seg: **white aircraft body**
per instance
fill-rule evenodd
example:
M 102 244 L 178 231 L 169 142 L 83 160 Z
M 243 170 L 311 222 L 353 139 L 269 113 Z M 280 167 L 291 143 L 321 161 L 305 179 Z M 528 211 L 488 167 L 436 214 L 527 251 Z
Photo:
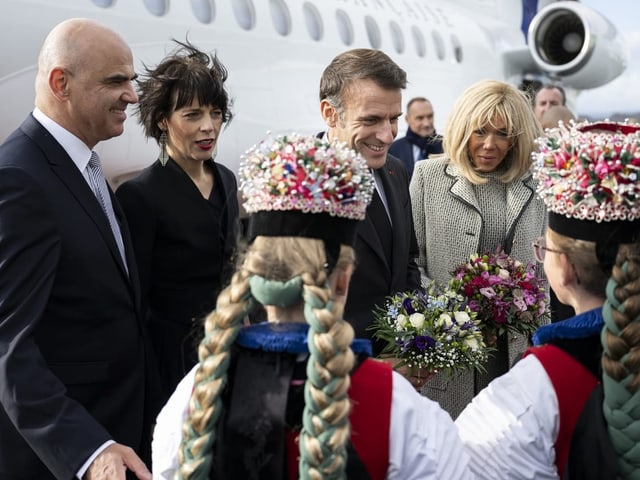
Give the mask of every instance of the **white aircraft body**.
M 434 105 L 437 130 L 442 131 L 455 99 L 471 84 L 486 78 L 500 79 L 519 86 L 528 81 L 560 81 L 573 99 L 581 89 L 596 88 L 616 78 L 626 67 L 627 50 L 614 25 L 600 14 L 575 1 L 529 0 L 118 0 L 2 0 L 0 22 L 0 43 L 2 50 L 0 65 L 0 142 L 17 127 L 33 108 L 35 71 L 39 49 L 48 31 L 57 23 L 71 17 L 94 18 L 119 32 L 131 46 L 139 73 L 143 64 L 154 66 L 176 45 L 170 39 L 188 40 L 201 49 L 216 53 L 229 71 L 228 87 L 233 100 L 234 119 L 220 135 L 216 160 L 236 170 L 242 153 L 270 132 L 317 132 L 325 129 L 319 113 L 318 86 L 323 69 L 338 53 L 355 47 L 378 48 L 390 55 L 408 74 L 409 87 L 403 92 L 403 102 L 415 96 L 427 96 Z M 123 135 L 97 145 L 109 180 L 115 186 L 158 158 L 155 140 L 146 140 L 131 108 Z M 401 122 L 399 133 L 402 137 L 406 127 Z

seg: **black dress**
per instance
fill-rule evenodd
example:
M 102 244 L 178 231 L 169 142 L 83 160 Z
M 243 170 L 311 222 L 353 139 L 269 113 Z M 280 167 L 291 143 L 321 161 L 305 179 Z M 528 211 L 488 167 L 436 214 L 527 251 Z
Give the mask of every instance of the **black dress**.
M 177 163 L 170 159 L 164 167 L 157 161 L 118 189 L 117 196 L 124 210 L 130 227 L 140 278 L 143 303 L 166 396 L 170 395 L 179 381 L 197 361 L 197 344 L 200 338 L 202 318 L 214 308 L 217 295 L 227 282 L 233 267 L 233 254 L 238 232 L 238 216 L 237 183 L 234 175 L 228 168 L 208 160 L 204 166 L 211 169 L 214 176 L 214 187 L 209 198 L 205 199 L 191 179 Z

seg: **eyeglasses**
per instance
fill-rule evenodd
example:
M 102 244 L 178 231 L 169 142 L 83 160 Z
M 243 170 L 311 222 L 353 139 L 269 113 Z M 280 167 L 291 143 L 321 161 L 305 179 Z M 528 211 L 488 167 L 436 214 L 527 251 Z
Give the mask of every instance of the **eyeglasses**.
M 539 237 L 536 241 L 532 243 L 533 248 L 535 257 L 538 262 L 543 263 L 545 258 L 546 252 L 559 253 L 567 255 L 564 251 L 553 249 L 546 247 L 544 237 Z M 580 285 L 581 283 L 579 276 L 574 263 L 571 263 L 572 268 L 574 273 L 577 284 Z
M 544 237 L 538 237 L 532 244 L 535 257 L 538 262 L 543 263 L 545 258 L 545 255 L 547 251 L 554 253 L 566 253 L 560 250 L 557 250 L 546 247 Z

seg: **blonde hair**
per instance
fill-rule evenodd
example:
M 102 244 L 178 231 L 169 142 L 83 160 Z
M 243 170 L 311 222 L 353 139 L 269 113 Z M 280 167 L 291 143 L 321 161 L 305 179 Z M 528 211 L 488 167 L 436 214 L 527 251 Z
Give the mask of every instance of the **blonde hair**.
M 512 144 L 503 162 L 507 162 L 507 168 L 500 178 L 501 182 L 508 183 L 523 176 L 530 171 L 532 163 L 531 154 L 535 147 L 535 139 L 542 134 L 541 127 L 532 110 L 529 99 L 525 93 L 506 83 L 493 80 L 486 80 L 477 83 L 466 89 L 456 102 L 444 132 L 443 148 L 449 162 L 457 166 L 461 172 L 471 183 L 482 184 L 487 182 L 487 178 L 479 174 L 474 168 L 468 147 L 470 138 L 474 132 L 494 123 L 496 117 L 505 121 L 505 129 Z
M 569 261 L 572 265 L 582 288 L 590 294 L 595 296 L 604 300 L 605 296 L 605 289 L 609 276 L 610 272 L 604 272 L 596 254 L 596 242 L 576 239 L 561 234 L 549 228 L 548 233 L 555 246 L 566 255 Z
M 349 373 L 354 365 L 354 355 L 350 348 L 354 335 L 352 327 L 342 319 L 343 307 L 341 303 L 333 303 L 325 266 L 326 256 L 322 240 L 296 237 L 259 237 L 249 246 L 228 287 L 220 293 L 215 310 L 208 315 L 205 321 L 205 334 L 198 351 L 200 360 L 189 405 L 189 414 L 183 425 L 183 438 L 179 452 L 179 467 L 177 479 L 208 479 L 212 464 L 216 427 L 222 408 L 221 392 L 225 389 L 231 347 L 240 330 L 243 319 L 256 302 L 251 294 L 249 278 L 255 275 L 269 280 L 284 281 L 300 276 L 303 284 L 302 300 L 305 304 L 305 319 L 309 324 L 314 340 L 309 344 L 310 354 L 307 370 L 310 374 L 305 386 L 305 407 L 303 415 L 303 428 L 299 438 L 300 458 L 299 476 L 316 480 L 343 477 L 346 464 L 346 445 L 350 432 L 348 415 L 350 410 L 348 391 L 350 384 Z M 334 271 L 345 271 L 354 265 L 354 248 L 342 245 Z

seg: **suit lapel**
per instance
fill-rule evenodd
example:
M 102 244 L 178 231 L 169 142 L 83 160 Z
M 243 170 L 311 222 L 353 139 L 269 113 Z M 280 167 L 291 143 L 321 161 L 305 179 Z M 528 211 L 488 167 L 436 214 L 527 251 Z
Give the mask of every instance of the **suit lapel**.
M 507 233 L 506 240 L 507 246 L 510 250 L 513 239 L 513 232 L 522 214 L 533 199 L 535 193 L 533 188 L 526 183 L 531 177 L 529 176 L 524 179 L 520 179 L 513 182 L 507 189 L 506 195 L 507 211 Z
M 364 221 L 361 222 L 358 227 L 358 235 L 361 241 L 367 244 L 385 264 L 387 263 L 385 259 L 384 251 L 373 222 L 368 213 Z
M 135 260 L 134 250 L 130 232 L 126 218 L 117 198 L 109 186 L 110 193 L 115 214 L 119 224 L 126 254 L 128 274 L 123 268 L 123 272 L 129 281 L 134 295 L 134 299 L 137 311 L 141 311 L 141 296 L 140 285 L 138 280 L 137 263 Z M 118 251 L 117 259 L 120 260 L 121 258 Z
M 365 218 L 358 227 L 358 236 L 360 240 L 367 244 L 379 258 L 382 263 L 390 273 L 391 270 L 385 255 L 384 249 L 374 222 L 372 219 L 372 211 L 373 201 L 367 208 L 367 214 Z M 383 180 L 383 187 L 387 191 L 387 187 Z M 388 195 L 388 194 L 385 190 L 385 194 Z M 393 213 L 391 217 L 393 220 Z
M 392 223 L 392 250 L 390 270 L 393 275 L 401 269 L 395 267 L 401 259 L 403 252 L 399 251 L 400 246 L 403 245 L 403 238 L 406 234 L 406 229 L 402 220 L 404 214 L 400 200 L 399 193 L 399 186 L 395 180 L 396 171 L 387 164 L 379 170 L 381 182 L 385 191 L 390 216 Z
M 45 153 L 53 172 L 67 188 L 77 201 L 80 206 L 93 221 L 107 245 L 111 254 L 125 277 L 129 279 L 124 266 L 108 220 L 98 201 L 86 180 L 63 148 L 44 127 L 30 115 L 21 126 L 23 130 Z M 132 249 L 126 249 L 127 257 L 133 257 Z M 124 216 L 118 215 L 119 220 Z M 114 197 L 109 189 L 113 201 Z
M 451 194 L 456 198 L 479 212 L 480 210 L 475 193 L 473 189 L 473 185 L 461 175 L 458 168 L 454 165 L 449 164 L 445 166 L 445 175 L 450 178 L 453 182 L 450 188 Z

